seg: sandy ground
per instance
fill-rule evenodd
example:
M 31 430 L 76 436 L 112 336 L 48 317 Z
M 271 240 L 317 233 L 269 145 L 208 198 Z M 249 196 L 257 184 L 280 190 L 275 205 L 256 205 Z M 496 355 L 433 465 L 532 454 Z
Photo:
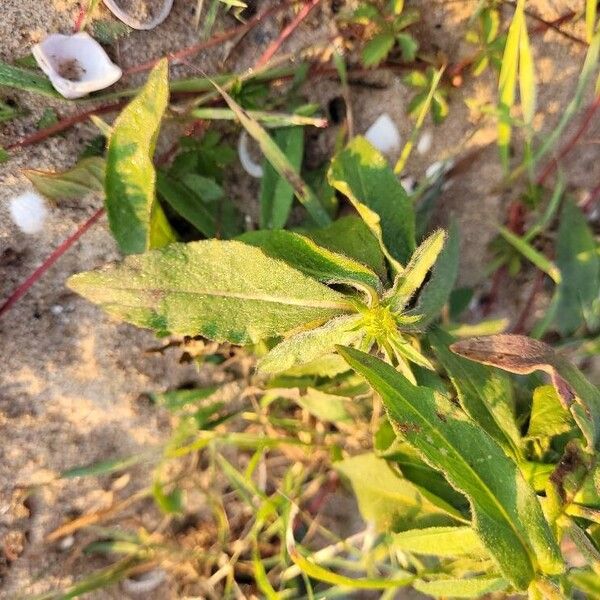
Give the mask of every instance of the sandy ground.
M 152 334 L 110 320 L 100 311 L 68 291 L 63 284 L 69 275 L 119 258 L 103 219 L 0 321 L 0 538 L 19 557 L 9 565 L 0 557 L 0 597 L 11 598 L 47 590 L 69 582 L 73 574 L 64 568 L 61 551 L 44 545 L 42 536 L 70 516 L 104 505 L 112 499 L 112 480 L 67 482 L 40 489 L 34 507 L 25 508 L 19 486 L 45 481 L 65 468 L 130 453 L 165 436 L 169 428 L 168 419 L 139 400 L 144 392 L 171 389 L 190 382 L 207 383 L 216 374 L 179 363 L 180 351 L 173 349 L 160 356 L 146 351 L 156 344 Z M 503 221 L 506 204 L 515 197 L 515 190 L 494 191 L 502 176 L 494 147 L 487 147 L 494 138 L 494 123 L 465 106 L 466 97 L 482 103 L 495 97 L 494 79 L 489 73 L 477 79 L 466 75 L 464 86 L 450 93 L 450 116 L 441 127 L 426 126 L 433 136 L 432 148 L 425 156 L 413 155 L 406 172 L 418 178 L 433 161 L 481 147 L 468 169 L 442 195 L 436 221 L 443 224 L 456 217 L 462 232 L 461 284 L 480 284 L 487 258 L 486 247 L 495 232 L 495 225 Z M 46 256 L 102 203 L 100 197 L 89 197 L 51 207 L 46 229 L 39 235 L 24 235 L 10 222 L 7 200 L 29 188 L 20 168 L 60 170 L 71 165 L 87 140 L 96 135 L 93 125 L 82 124 L 59 136 L 19 152 L 0 168 L 0 298 L 6 297 Z M 79 4 L 73 0 L 3 0 L 0 21 L 0 59 L 10 61 L 27 54 L 32 44 L 51 32 L 70 32 Z M 584 53 L 582 47 L 549 30 L 532 36 L 540 68 L 537 128 L 550 132 L 572 94 Z M 170 18 L 154 32 L 134 32 L 113 51 L 114 59 L 124 68 L 191 44 L 198 38 L 191 21 L 195 3 L 177 0 Z M 357 132 L 364 131 L 386 107 L 406 140 L 412 125 L 404 110 L 412 94 L 396 74 L 382 73 L 352 83 L 352 98 Z M 449 55 L 455 63 L 473 52 L 462 40 L 465 22 L 476 2 L 427 3 L 418 34 L 427 53 Z M 273 21 L 252 32 L 229 56 L 230 44 L 202 55 L 192 61 L 210 73 L 219 68 L 241 68 L 251 63 L 282 26 Z M 600 125 L 595 123 L 564 165 L 569 187 L 576 198 L 597 184 L 600 177 L 596 151 Z M 23 93 L 0 91 L 0 97 L 14 98 L 31 113 L 0 130 L 0 145 L 32 132 L 48 101 Z M 229 190 L 251 215 L 256 215 L 256 185 L 237 168 Z M 297 47 L 329 35 L 325 19 L 316 11 L 291 42 Z M 318 162 L 330 153 L 335 132 L 311 133 L 307 160 Z M 324 106 L 341 92 L 334 79 L 322 78 L 312 82 L 308 94 Z M 536 1 L 528 4 L 550 21 L 569 9 L 580 10 L 580 2 Z M 521 295 L 517 287 L 528 283 L 523 278 L 504 293 L 497 312 L 514 318 Z M 62 103 L 55 103 L 61 117 L 73 110 Z M 171 585 L 156 598 L 176 597 Z M 582 27 L 565 26 L 582 36 Z M 183 71 L 179 66 L 171 71 L 174 76 Z M 113 593 L 96 593 L 98 599 Z

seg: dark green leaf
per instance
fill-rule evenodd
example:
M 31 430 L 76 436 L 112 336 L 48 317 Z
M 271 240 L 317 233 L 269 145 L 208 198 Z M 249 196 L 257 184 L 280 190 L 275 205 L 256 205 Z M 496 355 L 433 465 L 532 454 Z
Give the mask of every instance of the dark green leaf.
M 362 51 L 362 61 L 365 67 L 369 67 L 376 66 L 385 59 L 393 47 L 395 42 L 395 38 L 392 32 L 383 32 L 378 34 L 365 44 Z
M 383 252 L 391 261 L 406 265 L 415 248 L 415 216 L 412 203 L 383 156 L 365 138 L 357 137 L 333 159 L 329 173 L 330 183 L 339 191 L 346 195 L 379 241 Z M 401 267 L 396 266 L 397 270 L 401 272 Z
M 525 590 L 536 575 L 537 568 L 548 574 L 563 573 L 564 567 L 559 550 L 535 494 L 523 478 L 516 466 L 505 454 L 497 443 L 467 417 L 444 396 L 426 388 L 416 387 L 391 366 L 374 357 L 350 348 L 337 348 L 355 370 L 363 375 L 380 395 L 391 420 L 410 444 L 417 448 L 427 462 L 444 473 L 452 485 L 469 497 L 473 514 L 473 527 L 507 579 L 518 589 Z
M 32 70 L 16 67 L 0 61 L 0 87 L 7 87 L 35 93 L 54 98 L 62 98 L 62 96 L 55 90 L 46 76 L 38 72 Z

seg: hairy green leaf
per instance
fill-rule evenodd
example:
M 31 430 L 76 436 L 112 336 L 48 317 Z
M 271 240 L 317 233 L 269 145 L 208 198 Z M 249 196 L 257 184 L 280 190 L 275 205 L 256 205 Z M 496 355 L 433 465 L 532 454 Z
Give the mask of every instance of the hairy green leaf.
M 391 420 L 410 444 L 417 448 L 427 462 L 444 473 L 450 483 L 469 498 L 473 515 L 473 527 L 507 579 L 518 589 L 526 590 L 538 570 L 551 574 L 561 573 L 564 569 L 560 553 L 536 496 L 515 465 L 506 455 L 498 444 L 444 396 L 427 388 L 414 386 L 393 367 L 374 357 L 350 348 L 337 348 L 357 372 L 363 375 L 380 395 Z
M 419 319 L 416 325 L 421 328 L 428 325 L 438 317 L 440 312 L 449 299 L 457 278 L 460 256 L 460 239 L 456 223 L 451 223 L 444 247 L 434 266 L 429 280 L 420 293 L 416 307 L 406 314 L 411 315 L 418 315 Z
M 476 555 L 486 555 L 486 551 L 477 535 L 471 527 L 464 526 L 460 527 L 439 527 L 410 530 L 395 534 L 392 538 L 393 548 L 417 554 L 445 557 L 452 557 Z
M 430 581 L 415 580 L 412 585 L 416 590 L 428 595 L 436 597 L 467 598 L 481 598 L 494 592 L 499 592 L 504 590 L 508 587 L 508 583 L 505 579 L 497 577 L 477 577 L 466 579 L 442 579 Z
M 335 318 L 318 328 L 296 334 L 278 344 L 265 356 L 259 362 L 259 369 L 265 372 L 274 373 L 284 371 L 293 367 L 301 366 L 333 351 L 337 344 L 349 345 L 364 337 L 364 332 L 359 329 L 361 319 L 361 315 L 349 315 Z
M 165 58 L 153 69 L 145 85 L 136 97 L 121 113 L 116 120 L 108 142 L 105 185 L 105 201 L 110 228 L 122 252 L 126 254 L 139 253 L 149 249 L 164 246 L 174 241 L 175 237 L 161 207 L 156 200 L 155 189 L 156 176 L 152 160 L 162 117 L 168 105 L 168 62 Z
M 252 231 L 242 235 L 238 239 L 247 244 L 259 247 L 268 255 L 286 262 L 295 268 L 312 277 L 324 283 L 342 284 L 354 287 L 366 293 L 367 297 L 375 299 L 378 293 L 382 291 L 382 284 L 375 273 L 360 263 L 341 254 L 333 252 L 318 245 L 306 236 L 284 230 L 268 231 Z
M 391 310 L 397 313 L 401 312 L 406 306 L 414 294 L 419 289 L 428 273 L 435 263 L 444 246 L 445 234 L 444 230 L 437 230 L 432 234 L 423 242 L 419 246 L 412 255 L 402 274 L 396 276 L 396 280 L 393 287 L 386 296 L 386 300 Z
M 203 335 L 212 340 L 244 344 L 287 333 L 306 324 L 324 322 L 343 313 L 352 312 L 352 308 L 342 295 L 310 278 L 283 262 L 265 255 L 261 250 L 236 241 L 205 240 L 186 244 L 175 244 L 140 255 L 128 256 L 121 264 L 76 275 L 68 280 L 71 288 L 118 318 L 162 333 L 169 332 L 188 335 Z
M 61 173 L 47 172 L 27 169 L 22 172 L 31 182 L 38 192 L 50 199 L 56 201 L 65 199 L 70 200 L 76 200 L 82 198 L 91 192 L 104 192 L 105 160 L 100 157 L 90 157 L 81 160 L 72 168 Z
M 342 254 L 359 262 L 373 270 L 379 277 L 382 282 L 386 282 L 388 276 L 383 253 L 376 238 L 361 217 L 350 215 L 338 219 L 331 224 L 324 228 L 304 230 L 300 233 L 310 238 L 319 245 L 335 252 Z
M 332 161 L 329 173 L 330 182 L 333 187 L 347 196 L 380 243 L 382 251 L 394 265 L 397 272 L 402 272 L 402 266 L 408 262 L 415 248 L 415 215 L 411 201 L 384 158 L 365 138 L 355 137 L 347 147 L 336 155 Z
M 394 473 L 386 461 L 369 453 L 352 457 L 335 463 L 335 468 L 350 481 L 358 502 L 361 513 L 366 520 L 374 522 L 378 531 L 387 532 L 409 529 L 451 525 L 455 522 L 451 515 L 461 516 L 449 505 L 446 510 L 439 507 L 440 499 L 435 503 L 430 500 L 427 493 Z
M 497 369 L 491 369 L 460 357 L 450 351 L 449 346 L 454 339 L 439 328 L 429 334 L 428 338 L 437 358 L 448 374 L 456 390 L 462 407 L 471 418 L 500 444 L 507 453 L 518 458 L 521 454 L 521 442 L 520 433 L 513 414 L 511 383 L 506 375 Z

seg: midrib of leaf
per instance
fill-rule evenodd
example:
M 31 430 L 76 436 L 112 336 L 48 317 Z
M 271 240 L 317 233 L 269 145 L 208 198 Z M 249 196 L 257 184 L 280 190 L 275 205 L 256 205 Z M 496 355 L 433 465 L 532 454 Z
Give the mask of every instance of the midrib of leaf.
M 334 302 L 280 297 L 267 294 L 256 294 L 241 292 L 235 292 L 211 290 L 192 290 L 165 288 L 144 288 L 110 285 L 110 289 L 118 291 L 147 293 L 154 294 L 181 294 L 201 296 L 219 297 L 262 302 L 277 304 L 315 308 L 338 309 L 352 311 L 354 306 L 349 302 L 342 301 L 338 302 Z
M 529 557 L 532 565 L 537 564 L 530 550 L 529 544 L 523 537 L 522 533 L 514 525 L 513 520 L 502 504 L 498 502 L 494 494 L 485 482 L 471 466 L 446 440 L 443 435 L 430 426 L 428 419 L 410 403 L 403 401 L 409 411 L 419 418 L 417 420 L 425 424 L 424 428 L 429 432 L 434 434 L 435 438 L 442 444 L 438 447 L 444 447 L 454 459 L 459 464 L 465 465 L 467 469 L 481 485 L 482 489 L 491 500 L 491 504 L 496 506 L 515 535 L 523 547 L 526 553 Z M 379 386 L 387 392 L 387 394 L 393 396 L 397 394 L 396 390 L 370 368 L 370 378 L 377 380 Z M 386 406 L 386 411 L 394 423 L 402 419 L 395 418 L 390 409 Z M 439 469 L 440 467 L 434 464 L 424 456 L 420 449 L 418 449 L 424 460 L 434 468 Z M 484 510 L 481 512 L 486 512 L 489 518 L 493 519 L 495 518 Z M 451 484 L 451 477 L 449 481 Z

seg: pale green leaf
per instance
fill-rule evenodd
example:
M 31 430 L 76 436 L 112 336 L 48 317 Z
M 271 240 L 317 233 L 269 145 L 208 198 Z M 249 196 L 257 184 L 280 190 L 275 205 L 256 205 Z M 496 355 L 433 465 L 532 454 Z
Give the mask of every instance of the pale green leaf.
M 357 372 L 363 375 L 380 395 L 392 422 L 405 439 L 419 451 L 427 462 L 444 473 L 450 483 L 469 498 L 473 515 L 473 527 L 506 578 L 519 590 L 525 590 L 536 575 L 537 568 L 548 574 L 562 573 L 564 569 L 560 553 L 536 496 L 517 468 L 515 463 L 509 459 L 498 444 L 444 396 L 428 388 L 414 386 L 393 367 L 374 357 L 350 348 L 337 348 Z
M 308 126 L 323 127 L 327 126 L 327 121 L 320 117 L 314 117 L 301 114 L 291 114 L 253 110 L 248 110 L 247 114 L 254 119 L 262 123 L 267 127 L 284 128 L 299 126 Z M 228 108 L 218 107 L 202 107 L 194 109 L 188 113 L 190 117 L 205 120 L 224 120 L 233 121 L 238 120 L 236 113 L 232 110 Z
M 282 230 L 274 231 L 263 231 L 249 232 L 237 238 L 249 245 L 260 247 L 266 254 L 284 261 L 307 275 L 327 284 L 343 284 L 356 288 L 365 293 L 368 299 L 375 300 L 378 294 L 382 289 L 382 284 L 375 273 L 360 263 L 343 255 L 319 246 L 309 238 L 300 234 Z
M 596 29 L 597 11 L 597 0 L 586 0 L 585 5 L 586 38 L 589 44 L 591 42 L 594 35 Z
M 386 282 L 388 276 L 383 253 L 376 238 L 362 219 L 353 215 L 338 218 L 331 224 L 324 228 L 300 231 L 304 235 L 310 238 L 319 245 L 358 261 L 373 270 L 379 277 L 382 282 Z
M 459 579 L 442 579 L 431 581 L 416 580 L 412 585 L 416 590 L 428 595 L 438 598 L 481 598 L 489 594 L 505 590 L 509 585 L 505 579 L 497 577 L 479 577 L 481 578 Z
M 574 569 L 569 572 L 568 578 L 574 586 L 588 595 L 589 600 L 600 597 L 600 575 L 594 572 L 590 569 Z
M 71 288 L 118 318 L 162 333 L 169 332 L 186 335 L 203 335 L 209 339 L 244 344 L 287 333 L 308 323 L 324 322 L 343 313 L 352 312 L 352 308 L 342 295 L 310 278 L 283 262 L 265 255 L 261 250 L 236 241 L 205 240 L 186 244 L 173 244 L 164 248 L 128 257 L 121 264 L 72 276 L 68 282 Z
M 530 127 L 532 126 L 536 107 L 536 88 L 534 60 L 532 54 L 527 31 L 526 21 L 523 15 L 520 31 L 519 50 L 519 85 L 520 99 L 524 123 Z
M 429 334 L 428 338 L 438 360 L 447 372 L 457 392 L 460 403 L 465 412 L 502 446 L 508 454 L 518 457 L 521 453 L 521 441 L 519 429 L 516 423 L 513 411 L 513 397 L 511 383 L 507 376 L 497 369 L 490 369 L 463 358 L 450 351 L 449 346 L 454 340 L 440 329 L 436 329 Z
M 156 198 L 155 189 L 156 176 L 152 160 L 162 117 L 168 105 L 168 62 L 165 58 L 153 69 L 145 85 L 136 97 L 121 113 L 115 121 L 112 134 L 108 142 L 105 187 L 105 201 L 110 228 L 122 252 L 126 254 L 139 253 L 149 249 L 164 246 L 174 241 L 174 234 Z
M 460 240 L 457 225 L 452 223 L 443 249 L 433 267 L 431 276 L 419 295 L 417 305 L 414 309 L 408 311 L 407 315 L 419 315 L 419 320 L 416 325 L 424 328 L 437 318 L 443 307 L 447 303 L 457 278 L 460 256 Z
M 359 329 L 361 319 L 361 315 L 349 315 L 335 318 L 318 328 L 299 333 L 279 343 L 266 355 L 260 360 L 258 366 L 261 371 L 271 373 L 279 372 L 304 365 L 324 355 L 331 353 L 337 344 L 351 345 L 364 336 L 364 332 Z
M 335 468 L 350 481 L 358 502 L 361 513 L 364 519 L 375 524 L 377 531 L 386 532 L 399 531 L 407 529 L 453 525 L 456 521 L 453 517 L 463 520 L 461 514 L 449 505 L 441 509 L 443 502 L 437 498 L 435 503 L 429 499 L 426 492 L 393 472 L 387 461 L 369 453 L 352 457 L 335 463 Z
M 411 257 L 402 274 L 396 276 L 396 280 L 393 287 L 386 296 L 386 301 L 393 312 L 400 313 L 406 306 L 412 297 L 422 284 L 430 270 L 434 265 L 439 255 L 443 248 L 446 234 L 443 230 L 437 230 L 424 241 L 420 244 Z
M 350 401 L 346 397 L 333 394 L 326 393 L 314 388 L 308 388 L 305 394 L 301 395 L 297 400 L 298 404 L 318 419 L 322 421 L 338 422 L 351 420 L 351 417 L 345 405 Z
M 439 527 L 410 530 L 394 534 L 391 541 L 393 548 L 412 553 L 443 557 L 476 556 L 486 555 L 486 551 L 477 535 L 471 527 L 463 526 L 461 527 Z
M 333 159 L 329 173 L 329 179 L 333 187 L 347 196 L 380 243 L 382 251 L 394 265 L 397 272 L 401 272 L 403 267 L 409 260 L 415 248 L 415 216 L 412 202 L 384 158 L 365 138 L 356 137 L 340 152 Z
M 22 172 L 31 182 L 38 192 L 50 199 L 56 201 L 65 200 L 80 200 L 91 192 L 104 193 L 105 161 L 102 157 L 89 157 L 81 160 L 73 167 L 66 171 L 57 173 L 26 169 Z
M 553 386 L 540 386 L 534 390 L 532 403 L 531 414 L 527 437 L 534 438 L 547 439 L 551 437 L 571 430 L 575 425 L 570 414 L 563 406 L 557 392 Z

